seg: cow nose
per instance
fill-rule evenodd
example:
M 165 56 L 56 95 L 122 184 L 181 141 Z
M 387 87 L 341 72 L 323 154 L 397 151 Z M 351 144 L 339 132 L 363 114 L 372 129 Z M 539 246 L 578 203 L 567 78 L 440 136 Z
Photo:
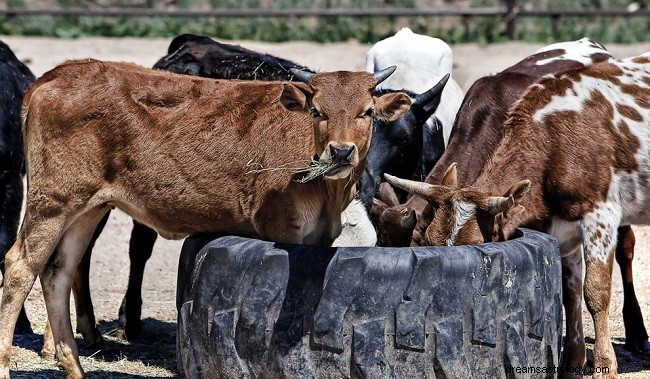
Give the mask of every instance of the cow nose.
M 344 146 L 342 147 L 330 145 L 330 155 L 332 161 L 342 161 L 346 160 L 348 161 L 352 161 L 354 152 L 354 146 Z

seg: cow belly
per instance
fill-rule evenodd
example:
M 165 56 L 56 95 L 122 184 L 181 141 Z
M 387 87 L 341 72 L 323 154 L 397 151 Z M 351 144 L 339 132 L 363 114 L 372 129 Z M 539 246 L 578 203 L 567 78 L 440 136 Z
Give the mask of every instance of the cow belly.
M 630 173 L 615 173 L 612 178 L 612 181 L 608 195 L 609 201 L 620 204 L 622 213 L 621 225 L 639 224 L 644 225 L 650 224 L 650 205 L 648 201 L 650 198 L 650 172 L 641 169 L 641 171 Z

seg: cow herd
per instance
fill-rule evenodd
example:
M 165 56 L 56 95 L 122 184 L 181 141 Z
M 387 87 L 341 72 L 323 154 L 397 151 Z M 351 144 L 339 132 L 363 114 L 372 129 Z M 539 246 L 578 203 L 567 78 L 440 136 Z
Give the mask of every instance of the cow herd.
M 30 333 L 31 327 L 22 305 L 38 276 L 41 280 L 48 318 L 42 355 L 56 357 L 67 378 L 84 378 L 71 325 L 69 301 L 73 292 L 78 328 L 87 346 L 103 343 L 96 326 L 88 280 L 91 252 L 112 208 L 119 208 L 134 219 L 130 248 L 131 267 L 128 288 L 119 311 L 119 336 L 136 339 L 140 328 L 141 287 L 144 268 L 158 234 L 175 240 L 199 233 L 235 234 L 287 243 L 341 246 L 390 246 L 459 245 L 508 240 L 520 226 L 548 232 L 557 239 L 562 253 L 563 295 L 566 319 L 562 364 L 565 368 L 583 367 L 586 361 L 582 316 L 582 294 L 595 325 L 594 366 L 611 369 L 604 377 L 616 377 L 616 358 L 610 340 L 608 321 L 613 261 L 618 260 L 627 289 L 625 309 L 626 347 L 650 354 L 650 344 L 632 286 L 631 267 L 635 243 L 630 224 L 649 224 L 650 168 L 650 53 L 623 59 L 614 58 L 603 46 L 588 39 L 551 44 L 503 71 L 477 80 L 464 95 L 452 76 L 452 53 L 446 42 L 404 29 L 375 45 L 368 53 L 366 72 L 317 72 L 291 61 L 189 34 L 174 38 L 167 53 L 150 69 L 131 64 L 85 59 L 65 62 L 36 79 L 4 43 L 0 43 L 0 250 L 3 275 L 0 334 L 0 378 L 8 378 L 13 333 Z M 18 232 L 24 175 L 27 181 L 24 218 Z

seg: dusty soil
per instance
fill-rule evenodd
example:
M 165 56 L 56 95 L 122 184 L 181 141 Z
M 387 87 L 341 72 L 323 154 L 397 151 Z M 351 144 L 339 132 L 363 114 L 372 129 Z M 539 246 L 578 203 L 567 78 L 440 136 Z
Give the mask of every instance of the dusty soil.
M 122 343 L 111 337 L 120 303 L 126 287 L 129 263 L 127 252 L 131 221 L 125 214 L 115 210 L 94 251 L 91 273 L 92 292 L 96 315 L 107 341 L 101 350 L 83 351 L 82 364 L 91 378 L 170 377 L 176 376 L 174 348 L 176 312 L 174 303 L 177 263 L 181 242 L 159 239 L 147 267 L 143 287 L 145 330 L 141 339 L 131 343 Z M 11 47 L 19 58 L 25 61 L 36 75 L 40 75 L 66 59 L 90 57 L 107 60 L 131 61 L 147 66 L 153 65 L 166 52 L 170 39 L 103 39 L 59 40 L 39 38 L 1 37 Z M 326 45 L 303 42 L 273 44 L 239 41 L 245 47 L 287 58 L 319 70 L 363 70 L 366 50 L 371 46 L 354 42 Z M 487 74 L 496 72 L 511 65 L 537 50 L 541 45 L 509 43 L 487 46 L 472 44 L 453 46 L 455 71 L 453 75 L 463 89 L 467 90 L 474 80 Z M 45 317 L 44 307 L 38 283 L 27 300 L 26 305 L 37 335 L 32 337 L 17 337 L 12 353 L 12 366 L 15 377 L 34 378 L 60 377 L 55 364 L 39 357 L 36 353 L 40 348 Z M 615 268 L 610 324 L 613 341 L 618 358 L 621 378 L 650 378 L 650 356 L 632 354 L 623 349 L 624 333 L 621 313 L 623 296 L 618 267 Z M 646 325 L 650 327 L 650 254 L 650 227 L 636 227 L 637 241 L 637 256 L 634 267 L 637 292 L 644 313 Z M 633 56 L 650 50 L 650 43 L 634 45 L 606 46 L 618 57 Z M 589 342 L 593 342 L 593 328 L 589 317 L 585 317 L 586 334 Z

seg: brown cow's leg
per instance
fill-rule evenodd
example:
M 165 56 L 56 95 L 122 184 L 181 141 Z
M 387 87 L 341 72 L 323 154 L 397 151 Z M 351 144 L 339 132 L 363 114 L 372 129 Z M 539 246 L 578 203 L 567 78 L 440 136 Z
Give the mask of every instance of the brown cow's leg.
M 96 326 L 93 307 L 89 287 L 89 275 L 92 250 L 97 239 L 101 233 L 111 212 L 107 212 L 100 222 L 95 231 L 84 256 L 75 273 L 73 284 L 73 292 L 74 296 L 77 321 L 77 331 L 82 334 L 86 347 L 92 347 L 101 344 L 103 340 Z M 50 325 L 48 321 L 44 334 L 44 344 L 40 354 L 44 358 L 50 359 L 54 358 L 55 348 Z
M 562 258 L 562 273 L 563 303 L 565 311 L 565 337 L 563 343 L 563 347 L 561 365 L 562 371 L 560 377 L 582 376 L 579 374 L 584 366 L 586 360 L 584 336 L 582 318 L 582 266 L 583 258 L 581 254 L 581 249 L 578 247 Z
M 46 324 L 43 336 L 44 343 L 42 348 L 39 354 L 42 358 L 46 359 L 50 359 L 50 360 L 55 358 L 55 347 L 54 340 L 51 327 L 49 319 Z
M 616 242 L 618 224 L 613 221 L 620 218 L 620 210 L 608 204 L 603 204 L 596 207 L 594 211 L 584 217 L 579 226 L 582 232 L 585 263 L 585 276 L 584 293 L 586 306 L 593 319 L 595 338 L 593 353 L 594 359 L 594 378 L 617 378 L 617 359 L 611 341 L 609 329 L 609 310 L 611 298 L 611 282 L 613 263 L 616 252 Z
M 98 225 L 94 232 L 83 258 L 76 271 L 73 283 L 73 292 L 74 296 L 77 321 L 77 331 L 81 333 L 86 347 L 93 347 L 102 344 L 103 340 L 101 334 L 97 328 L 94 313 L 94 309 L 89 288 L 90 286 L 89 282 L 90 266 L 93 248 L 97 239 L 105 226 L 111 212 L 107 212 Z
M 650 352 L 650 344 L 647 331 L 644 325 L 643 317 L 635 292 L 633 282 L 632 262 L 634 257 L 635 237 L 633 232 L 631 226 L 623 226 L 618 229 L 618 241 L 616 253 L 616 259 L 620 268 L 622 278 L 624 294 L 623 316 L 626 338 L 625 347 L 629 350 L 637 352 Z
M 67 379 L 81 378 L 85 376 L 78 357 L 78 351 L 71 325 L 69 303 L 72 284 L 74 274 L 83 258 L 89 243 L 98 224 L 107 211 L 105 208 L 96 208 L 76 218 L 67 229 L 53 256 L 45 267 L 41 274 L 41 282 L 56 352 L 56 358 Z
M 152 229 L 134 220 L 129 249 L 130 263 L 130 267 L 129 280 L 126 293 L 119 311 L 119 319 L 118 324 L 117 337 L 126 340 L 130 340 L 136 338 L 141 329 L 141 314 L 142 300 L 141 291 L 144 272 L 146 263 L 151 256 L 155 242 L 157 238 L 157 233 Z
M 594 378 L 615 378 L 617 373 L 617 363 L 615 354 L 611 343 L 609 329 L 609 309 L 611 293 L 611 274 L 615 252 L 612 250 L 610 256 L 606 258 L 606 261 L 602 261 L 596 258 L 587 258 L 586 263 L 585 288 L 585 301 L 588 309 L 593 319 L 595 332 L 594 355 Z M 610 372 L 604 373 L 597 373 L 598 369 L 606 369 Z
M 64 219 L 60 218 L 35 221 L 30 215 L 40 214 L 37 209 L 32 212 L 28 209 L 21 230 L 15 243 L 6 255 L 6 267 L 2 300 L 0 308 L 0 348 L 0 378 L 9 378 L 9 367 L 14 327 L 22 306 L 37 277 L 42 271 L 48 260 L 54 250 L 63 231 Z

